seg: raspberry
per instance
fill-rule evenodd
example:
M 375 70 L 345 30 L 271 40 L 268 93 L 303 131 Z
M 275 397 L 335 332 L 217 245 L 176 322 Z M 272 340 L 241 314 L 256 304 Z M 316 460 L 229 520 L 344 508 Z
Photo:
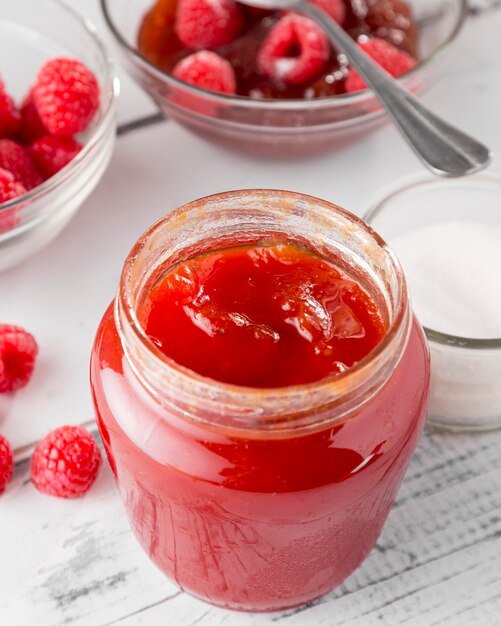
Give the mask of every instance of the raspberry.
M 366 40 L 360 41 L 359 46 L 373 59 L 382 67 L 394 77 L 398 77 L 411 69 L 416 65 L 416 61 L 407 53 L 398 49 L 390 43 L 378 38 L 374 38 Z M 367 88 L 366 84 L 360 76 L 354 69 L 350 69 L 345 82 L 345 86 L 346 92 L 350 93 L 362 90 Z
M 0 169 L 0 234 L 8 231 L 12 229 L 18 224 L 20 220 L 18 207 L 3 209 L 1 207 L 2 203 L 7 202 L 25 194 L 26 190 L 22 184 L 16 181 L 13 175 L 6 170 Z
M 175 67 L 173 71 L 173 75 L 181 80 L 205 89 L 217 92 L 232 94 L 236 94 L 236 80 L 234 71 L 230 63 L 215 53 L 210 51 L 200 51 L 187 57 L 179 62 Z
M 31 479 L 34 485 L 40 492 L 62 498 L 75 498 L 84 495 L 90 488 L 96 479 L 101 463 L 101 455 L 98 445 L 90 433 L 82 427 L 66 425 L 51 431 L 36 447 L 31 460 Z
M 38 73 L 37 80 L 32 90 L 33 100 L 41 120 L 49 132 L 53 134 L 70 137 L 86 129 L 98 110 L 99 106 L 99 85 L 93 73 L 81 63 L 75 60 L 63 58 L 57 58 L 47 62 Z
M 28 150 L 29 155 L 39 171 L 46 180 L 58 172 L 68 164 L 80 151 L 83 147 L 77 141 L 71 138 L 60 137 L 53 135 L 46 135 L 34 142 Z
M 9 171 L 24 187 L 28 191 L 33 188 L 42 183 L 43 179 L 28 155 L 25 149 L 14 141 L 7 139 L 0 139 L 0 168 Z
M 216 48 L 232 41 L 239 33 L 243 25 L 243 15 L 241 7 L 232 0 L 179 0 L 175 28 L 178 38 L 188 47 L 196 50 Z
M 258 67 L 263 74 L 279 82 L 291 85 L 300 85 L 310 81 L 322 72 L 330 55 L 330 47 L 326 36 L 320 27 L 309 18 L 293 13 L 289 13 L 280 19 L 270 31 L 266 38 L 258 55 Z
M 11 447 L 8 441 L 0 434 L 0 494 L 4 492 L 6 487 L 12 476 L 13 470 L 13 455 Z
M 0 205 L 5 202 L 12 200 L 26 193 L 26 189 L 21 183 L 16 180 L 12 173 L 4 169 L 0 168 Z
M 17 130 L 20 124 L 21 118 L 20 114 L 17 110 L 14 101 L 5 90 L 5 87 L 0 78 L 0 138 L 13 135 Z
M 311 4 L 313 4 L 324 11 L 326 13 L 339 24 L 343 24 L 346 14 L 346 10 L 345 5 L 342 0 L 309 0 Z
M 418 29 L 413 16 L 413 9 L 418 7 L 408 0 L 365 0 L 361 2 L 351 0 L 352 10 L 356 17 L 362 20 L 363 24 L 355 33 L 359 30 L 358 35 L 369 35 L 383 39 L 414 56 L 417 50 Z
M 31 91 L 30 91 L 21 105 L 20 115 L 21 113 L 21 125 L 14 138 L 21 144 L 26 146 L 32 144 L 34 141 L 47 134 L 47 130 L 41 120 L 33 101 L 33 97 Z
M 38 346 L 33 336 L 20 327 L 12 325 L 0 324 L 0 393 L 15 391 L 25 386 L 31 378 L 38 352 Z

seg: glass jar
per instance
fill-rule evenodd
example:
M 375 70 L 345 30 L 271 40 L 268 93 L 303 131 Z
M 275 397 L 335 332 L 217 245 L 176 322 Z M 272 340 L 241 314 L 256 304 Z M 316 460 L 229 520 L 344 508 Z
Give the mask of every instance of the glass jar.
M 379 535 L 423 426 L 429 394 L 429 356 L 423 332 L 410 312 L 405 281 L 397 261 L 384 242 L 358 218 L 336 206 L 309 196 L 279 191 L 234 191 L 195 201 L 166 216 L 141 237 L 126 260 L 115 302 L 106 312 L 98 331 L 91 363 L 91 380 L 99 428 L 132 528 L 149 557 L 184 590 L 207 601 L 229 608 L 256 611 L 278 610 L 310 601 L 340 584 L 366 557 Z M 367 287 L 386 319 L 389 330 L 375 350 L 347 371 L 310 384 L 268 389 L 238 387 L 205 378 L 169 360 L 146 336 L 135 315 L 150 286 L 169 266 L 204 251 L 259 241 L 272 235 L 302 244 L 328 259 L 334 256 Z

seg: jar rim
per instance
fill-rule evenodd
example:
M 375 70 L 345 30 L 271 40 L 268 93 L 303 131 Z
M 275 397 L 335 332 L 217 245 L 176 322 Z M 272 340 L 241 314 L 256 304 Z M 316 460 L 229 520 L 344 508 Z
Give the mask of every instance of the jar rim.
M 337 205 L 310 195 L 289 191 L 269 189 L 244 189 L 212 194 L 186 204 L 164 216 L 143 233 L 131 250 L 125 261 L 115 302 L 115 318 L 120 336 L 124 321 L 131 332 L 137 347 L 148 352 L 161 369 L 174 375 L 179 382 L 196 385 L 200 394 L 216 388 L 229 399 L 239 406 L 246 404 L 252 407 L 258 402 L 273 403 L 294 401 L 301 397 L 307 397 L 320 392 L 326 397 L 340 398 L 345 396 L 367 378 L 372 370 L 383 360 L 392 346 L 401 345 L 402 336 L 406 342 L 409 332 L 409 305 L 406 280 L 398 260 L 384 240 L 362 219 Z M 347 220 L 370 236 L 389 262 L 397 279 L 397 290 L 396 307 L 385 334 L 377 346 L 366 356 L 344 372 L 332 374 L 318 381 L 281 387 L 261 388 L 243 386 L 222 382 L 202 375 L 178 363 L 163 353 L 147 335 L 137 317 L 130 283 L 132 279 L 134 263 L 150 240 L 160 229 L 175 222 L 182 224 L 188 211 L 193 211 L 217 201 L 255 200 L 265 202 L 272 197 L 278 197 L 287 202 L 302 201 L 336 214 Z M 399 359 L 392 364 L 394 369 Z

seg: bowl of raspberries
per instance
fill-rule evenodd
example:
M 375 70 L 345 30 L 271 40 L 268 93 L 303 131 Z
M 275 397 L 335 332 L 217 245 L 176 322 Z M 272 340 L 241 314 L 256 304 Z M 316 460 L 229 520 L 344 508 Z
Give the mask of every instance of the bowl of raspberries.
M 118 84 L 107 53 L 91 27 L 63 4 L 53 0 L 19 0 L 0 7 L 0 270 L 29 256 L 46 244 L 63 228 L 98 183 L 110 159 L 115 139 Z M 13 63 L 15 58 L 22 58 L 22 64 Z
M 331 45 L 321 27 L 307 17 L 293 11 L 271 11 L 248 7 L 235 0 L 138 0 L 133 3 L 123 0 L 101 0 L 104 16 L 118 46 L 122 61 L 130 74 L 153 98 L 164 113 L 201 135 L 234 148 L 269 155 L 299 155 L 342 147 L 346 142 L 362 136 L 384 116 L 381 107 L 342 52 Z M 415 93 L 423 90 L 438 73 L 445 52 L 459 31 L 466 13 L 466 0 L 309 0 L 327 13 L 343 27 L 368 55 Z

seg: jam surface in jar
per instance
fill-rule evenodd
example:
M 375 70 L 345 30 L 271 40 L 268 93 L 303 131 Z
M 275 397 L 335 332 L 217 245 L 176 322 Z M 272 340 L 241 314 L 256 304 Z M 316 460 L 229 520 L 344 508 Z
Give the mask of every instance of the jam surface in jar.
M 348 72 L 348 63 L 345 55 L 331 48 L 329 57 L 321 71 L 301 84 L 291 84 L 263 75 L 259 68 L 258 54 L 269 33 L 283 16 L 283 12 L 255 9 L 240 5 L 242 12 L 243 25 L 237 37 L 228 43 L 214 48 L 215 52 L 230 63 L 235 73 L 237 95 L 260 99 L 306 99 L 333 96 L 345 93 L 345 82 Z M 361 37 L 374 37 L 384 40 L 414 58 L 418 59 L 418 30 L 414 20 L 410 4 L 405 0 L 344 0 L 345 13 L 342 26 L 355 41 Z M 145 15 L 139 27 L 138 38 L 138 50 L 152 64 L 170 73 L 181 60 L 192 54 L 194 50 L 184 45 L 177 35 L 175 28 L 178 0 L 157 0 Z
M 206 252 L 167 270 L 148 293 L 138 313 L 139 320 L 148 335 L 161 351 L 178 363 L 198 373 L 222 382 L 252 387 L 277 387 L 314 382 L 335 373 L 343 372 L 362 359 L 378 344 L 385 332 L 385 323 L 373 299 L 360 283 L 332 260 L 328 262 L 311 251 L 292 243 L 268 242 L 263 244 L 236 247 Z

